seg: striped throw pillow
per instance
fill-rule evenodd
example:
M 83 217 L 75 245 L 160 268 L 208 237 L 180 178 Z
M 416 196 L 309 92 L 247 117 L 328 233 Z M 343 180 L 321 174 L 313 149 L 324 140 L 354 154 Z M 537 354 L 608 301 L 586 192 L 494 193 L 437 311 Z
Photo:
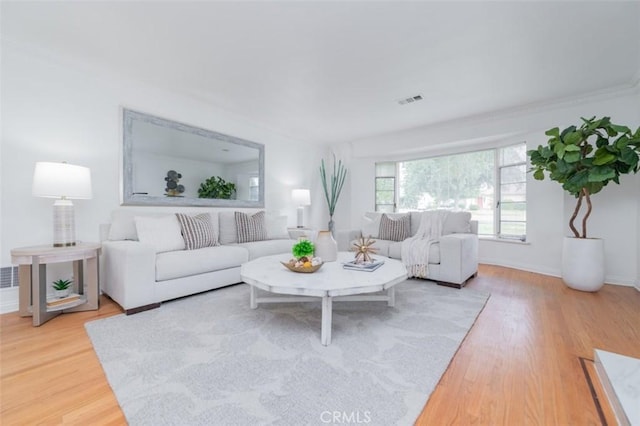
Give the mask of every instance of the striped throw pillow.
M 265 211 L 260 211 L 260 212 L 250 215 L 240 212 L 235 212 L 235 217 L 238 243 L 242 243 L 249 242 L 267 240 L 267 235 L 265 219 Z
M 205 247 L 219 246 L 219 244 L 217 236 L 211 223 L 211 218 L 209 214 L 205 213 L 192 216 L 180 213 L 176 213 L 176 215 L 180 224 L 185 245 L 187 250 L 193 250 Z
M 402 241 L 410 236 L 410 217 L 408 214 L 395 218 L 391 218 L 385 214 L 382 214 L 380 225 L 378 238 L 382 240 L 398 241 Z

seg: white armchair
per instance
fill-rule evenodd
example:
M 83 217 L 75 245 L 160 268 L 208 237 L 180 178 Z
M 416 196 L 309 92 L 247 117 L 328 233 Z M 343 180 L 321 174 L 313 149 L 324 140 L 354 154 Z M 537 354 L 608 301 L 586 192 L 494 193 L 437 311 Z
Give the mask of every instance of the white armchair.
M 439 284 L 459 288 L 465 285 L 468 280 L 477 275 L 478 265 L 478 222 L 470 219 L 471 215 L 467 212 L 451 212 L 445 221 L 443 227 L 443 234 L 438 241 L 431 246 L 428 264 L 427 279 L 435 281 Z M 383 240 L 377 238 L 375 223 L 382 213 L 367 213 L 363 219 L 363 226 L 359 229 L 338 231 L 336 238 L 339 250 L 344 251 L 350 250 L 354 241 L 364 235 L 370 236 L 376 241 L 373 246 L 378 249 L 378 254 L 401 260 L 401 251 L 402 242 Z M 419 226 L 420 212 L 410 212 L 411 220 L 411 236 L 415 235 Z

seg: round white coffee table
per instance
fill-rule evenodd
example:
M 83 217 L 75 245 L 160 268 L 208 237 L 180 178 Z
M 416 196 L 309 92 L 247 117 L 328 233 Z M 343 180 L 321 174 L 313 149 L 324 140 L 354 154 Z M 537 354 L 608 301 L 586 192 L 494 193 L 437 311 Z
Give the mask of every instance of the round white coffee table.
M 406 268 L 400 261 L 382 257 L 375 257 L 385 262 L 381 267 L 371 272 L 344 269 L 342 263 L 353 260 L 353 253 L 340 252 L 336 262 L 326 262 L 316 273 L 298 273 L 290 271 L 279 262 L 287 262 L 292 255 L 286 254 L 262 257 L 241 265 L 241 276 L 244 282 L 250 285 L 250 307 L 255 310 L 260 303 L 308 302 L 310 297 L 322 298 L 321 343 L 326 346 L 331 343 L 332 301 L 385 301 L 390 306 L 394 306 L 395 299 L 394 286 L 407 278 Z M 268 296 L 258 297 L 257 289 L 286 296 Z M 383 294 L 369 294 L 383 292 Z

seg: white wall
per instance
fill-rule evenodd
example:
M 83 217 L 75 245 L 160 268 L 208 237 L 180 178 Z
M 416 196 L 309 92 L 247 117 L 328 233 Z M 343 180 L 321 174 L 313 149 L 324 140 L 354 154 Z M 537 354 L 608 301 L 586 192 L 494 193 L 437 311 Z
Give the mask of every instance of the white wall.
M 579 123 L 579 117 L 609 115 L 614 122 L 636 128 L 640 123 L 640 103 L 637 95 L 640 88 L 620 90 L 563 102 L 552 105 L 532 107 L 472 120 L 461 120 L 440 125 L 407 130 L 351 142 L 349 197 L 351 207 L 344 227 L 358 227 L 363 213 L 374 209 L 374 166 L 376 161 L 409 159 L 457 152 L 500 144 L 514 143 L 525 140 L 530 149 L 546 143 L 545 130 L 555 126 L 563 127 Z M 480 261 L 553 275 L 560 275 L 562 237 L 569 234 L 567 213 L 573 209 L 574 199 L 565 195 L 560 185 L 548 180 L 536 181 L 529 175 L 528 180 L 527 232 L 528 244 L 520 244 L 486 240 L 480 242 Z M 620 187 L 614 184 L 593 197 L 594 209 L 589 223 L 591 236 L 604 238 L 606 246 L 607 282 L 632 285 L 640 273 L 635 260 L 640 258 L 640 246 L 631 236 L 640 235 L 639 224 L 640 206 L 637 201 L 640 175 L 625 176 Z
M 92 172 L 94 199 L 74 201 L 76 212 L 76 231 L 78 240 L 93 241 L 98 240 L 98 225 L 109 221 L 110 212 L 120 204 L 120 163 L 122 139 L 120 112 L 122 106 L 265 144 L 266 182 L 265 204 L 267 210 L 288 215 L 290 225 L 295 226 L 295 207 L 291 201 L 291 188 L 310 187 L 317 175 L 313 175 L 309 165 L 315 169 L 324 148 L 289 139 L 194 98 L 181 96 L 112 74 L 61 58 L 50 57 L 47 53 L 2 41 L 1 86 L 2 132 L 0 234 L 0 266 L 10 266 L 10 248 L 30 245 L 47 244 L 52 241 L 52 200 L 31 196 L 32 173 L 36 161 L 63 161 L 89 167 Z M 304 145 L 304 149 L 294 148 Z
M 10 266 L 10 248 L 47 243 L 52 239 L 51 200 L 31 197 L 32 168 L 36 161 L 64 161 L 90 167 L 92 171 L 94 199 L 75 201 L 78 239 L 90 241 L 98 240 L 98 224 L 108 222 L 110 213 L 120 202 L 119 168 L 122 142 L 120 112 L 122 106 L 262 143 L 266 145 L 266 207 L 268 211 L 289 215 L 289 225 L 295 225 L 295 207 L 291 201 L 291 188 L 311 188 L 312 205 L 305 210 L 305 223 L 324 229 L 329 218 L 318 175 L 319 157 L 329 158 L 332 151 L 347 163 L 349 173 L 334 217 L 338 230 L 358 226 L 361 215 L 374 207 L 374 165 L 376 161 L 408 158 L 460 151 L 475 147 L 526 140 L 531 148 L 545 142 L 544 130 L 555 125 L 562 126 L 576 123 L 580 116 L 611 115 L 615 122 L 635 126 L 640 124 L 640 96 L 637 88 L 552 106 L 509 112 L 476 120 L 466 120 L 354 141 L 348 145 L 321 147 L 289 139 L 197 99 L 178 95 L 76 63 L 8 43 L 3 40 L 1 85 L 2 143 L 0 150 L 0 266 Z M 481 241 L 480 261 L 557 275 L 560 269 L 560 246 L 563 235 L 568 235 L 567 218 L 568 201 L 558 184 L 547 181 L 530 181 L 528 188 L 528 245 Z M 592 235 L 606 238 L 608 281 L 629 284 L 640 279 L 640 209 L 638 176 L 625 178 L 622 187 L 610 188 L 594 197 L 594 211 L 591 226 Z M 638 235 L 635 242 L 626 237 Z

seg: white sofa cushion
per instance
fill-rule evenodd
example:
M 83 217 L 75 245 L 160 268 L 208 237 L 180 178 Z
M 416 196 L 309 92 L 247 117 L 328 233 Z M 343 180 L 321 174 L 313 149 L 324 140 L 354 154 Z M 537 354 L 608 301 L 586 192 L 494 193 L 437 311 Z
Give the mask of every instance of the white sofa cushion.
M 457 211 L 455 212 L 450 212 L 447 217 L 443 225 L 442 235 L 447 235 L 457 233 L 467 233 L 471 232 L 471 213 L 463 211 Z
M 170 213 L 162 213 L 145 210 L 137 210 L 122 208 L 111 211 L 111 222 L 109 226 L 109 231 L 107 239 L 112 241 L 129 240 L 138 241 L 138 236 L 134 219 L 136 216 L 143 217 L 160 217 L 168 215 Z M 211 223 L 215 234 L 219 236 L 218 214 L 215 212 L 209 212 L 211 219 Z M 190 210 L 182 212 L 189 214 Z
M 471 213 L 466 211 L 450 211 L 443 225 L 443 235 L 446 235 L 454 233 L 467 233 L 471 232 Z M 366 236 L 364 225 L 368 223 L 370 227 L 366 229 L 371 229 L 376 225 L 373 221 L 377 220 L 378 224 L 383 213 L 375 212 L 367 212 L 362 222 L 361 229 L 362 235 Z M 419 228 L 421 219 L 421 211 L 414 211 L 409 212 L 410 218 L 410 236 L 414 236 Z M 385 213 L 390 218 L 394 220 L 408 213 Z M 376 238 L 380 236 L 377 232 L 373 238 Z M 367 218 L 368 222 L 365 221 Z
M 372 217 L 365 215 L 362 219 L 361 230 L 361 234 L 365 237 L 378 238 L 379 232 L 380 227 L 381 215 L 376 215 Z
M 160 253 L 156 255 L 156 281 L 162 281 L 210 272 L 220 270 L 237 267 L 248 260 L 248 251 L 238 246 L 217 246 L 215 247 L 208 247 L 189 251 L 185 250 Z
M 278 254 L 291 253 L 293 245 L 296 243 L 296 240 L 286 239 L 278 239 L 274 240 L 258 241 L 238 244 L 237 246 L 245 248 L 249 253 L 249 261 L 260 257 Z
M 108 239 L 113 241 L 126 240 L 138 240 L 138 237 L 134 217 L 144 215 L 144 213 L 137 211 L 120 209 L 112 211 L 111 216 L 111 221 Z
M 238 242 L 237 237 L 237 230 L 236 225 L 235 216 L 234 212 L 230 211 L 224 211 L 218 213 L 219 219 L 219 242 L 224 245 L 225 244 L 233 244 Z
M 153 246 L 156 252 L 159 253 L 185 249 L 185 243 L 181 231 L 180 224 L 175 214 L 171 214 L 159 217 L 139 216 L 134 217 L 138 238 L 140 242 Z

